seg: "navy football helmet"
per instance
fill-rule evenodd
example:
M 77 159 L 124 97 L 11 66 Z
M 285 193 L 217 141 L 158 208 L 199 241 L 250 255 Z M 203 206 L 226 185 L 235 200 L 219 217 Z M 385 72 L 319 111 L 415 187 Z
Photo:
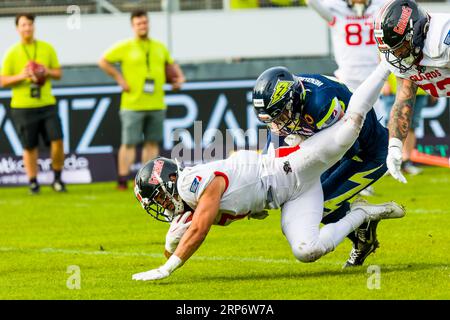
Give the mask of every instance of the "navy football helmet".
M 287 68 L 283 67 L 272 67 L 263 72 L 257 79 L 253 91 L 253 104 L 254 110 L 259 120 L 267 124 L 273 132 L 279 135 L 299 134 L 303 134 L 302 127 L 307 123 L 301 116 L 305 100 L 306 91 L 300 79 L 289 72 Z
M 385 4 L 379 12 L 374 24 L 374 34 L 379 50 L 385 55 L 387 62 L 397 68 L 403 73 L 410 69 L 421 60 L 424 43 L 429 26 L 429 15 L 417 5 L 415 1 L 411 0 L 392 0 Z
M 183 201 L 180 197 L 177 190 L 177 183 L 178 174 L 181 170 L 178 164 L 173 160 L 162 157 L 158 157 L 146 163 L 138 172 L 135 178 L 135 186 L 134 191 L 137 199 L 145 210 L 154 218 L 160 221 L 171 222 L 175 216 L 185 212 L 185 205 Z

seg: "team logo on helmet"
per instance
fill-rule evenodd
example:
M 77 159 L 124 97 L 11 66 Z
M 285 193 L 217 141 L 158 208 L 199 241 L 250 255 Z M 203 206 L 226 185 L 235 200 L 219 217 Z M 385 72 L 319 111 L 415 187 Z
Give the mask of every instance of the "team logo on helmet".
M 268 107 L 274 105 L 283 99 L 286 94 L 294 84 L 294 81 L 282 80 L 278 79 Z
M 412 13 L 412 9 L 406 6 L 403 6 L 401 16 L 397 24 L 393 29 L 393 31 L 401 35 L 403 35 L 407 26 Z
M 164 165 L 164 161 L 160 160 L 156 160 L 154 164 L 153 168 L 149 182 L 150 184 L 157 185 L 159 184 L 159 179 L 157 178 L 161 175 L 162 169 Z

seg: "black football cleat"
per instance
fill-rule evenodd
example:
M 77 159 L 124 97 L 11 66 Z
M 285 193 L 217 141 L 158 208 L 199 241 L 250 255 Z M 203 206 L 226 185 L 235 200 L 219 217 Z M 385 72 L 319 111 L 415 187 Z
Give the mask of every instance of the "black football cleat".
M 37 182 L 33 182 L 29 184 L 29 194 L 32 195 L 36 195 L 40 194 L 40 186 Z
M 66 186 L 65 185 L 62 181 L 58 180 L 56 180 L 51 184 L 52 188 L 55 192 L 62 193 L 67 192 Z
M 353 243 L 353 247 L 350 253 L 350 257 L 349 258 L 344 265 L 343 268 L 358 266 L 363 265 L 365 259 L 379 247 L 379 243 L 377 239 L 376 230 L 379 221 L 370 221 L 366 229 L 358 228 L 355 232 L 356 237 L 357 241 Z

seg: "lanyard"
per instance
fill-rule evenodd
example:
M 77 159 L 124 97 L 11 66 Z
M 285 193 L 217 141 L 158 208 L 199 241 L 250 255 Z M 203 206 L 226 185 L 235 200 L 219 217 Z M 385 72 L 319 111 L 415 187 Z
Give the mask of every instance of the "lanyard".
M 150 72 L 150 49 L 151 43 L 149 39 L 144 43 L 147 44 L 148 44 L 148 48 L 143 48 L 141 44 L 140 46 L 142 50 L 143 49 L 146 59 L 146 63 L 147 71 L 148 75 Z
M 32 60 L 32 61 L 36 61 L 37 53 L 37 41 L 34 41 L 34 52 L 33 59 L 31 59 L 30 55 L 27 50 L 24 44 L 22 44 L 23 49 L 29 61 Z

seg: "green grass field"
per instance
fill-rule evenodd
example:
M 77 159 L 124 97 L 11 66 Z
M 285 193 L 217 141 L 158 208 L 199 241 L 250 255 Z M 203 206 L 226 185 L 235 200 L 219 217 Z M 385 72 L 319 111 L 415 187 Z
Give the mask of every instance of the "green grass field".
M 450 299 L 450 202 L 450 173 L 448 169 L 426 168 L 423 175 L 408 178 L 410 182 L 404 186 L 387 176 L 375 184 L 376 195 L 369 200 L 375 203 L 393 199 L 406 206 L 407 214 L 403 219 L 382 221 L 377 231 L 381 247 L 367 259 L 365 266 L 346 270 L 340 269 L 351 247 L 350 241 L 346 240 L 333 252 L 313 263 L 308 264 L 297 262 L 291 253 L 287 242 L 281 233 L 279 212 L 275 211 L 265 220 L 248 220 L 236 222 L 227 227 L 214 226 L 201 248 L 187 263 L 168 278 L 157 282 L 136 282 L 131 280 L 131 274 L 155 268 L 165 261 L 162 253 L 168 224 L 155 221 L 141 209 L 132 192 L 117 192 L 113 183 L 69 186 L 69 194 L 56 194 L 44 185 L 41 196 L 28 196 L 26 188 L 0 188 L 0 299 L 250 299 L 296 300 L 301 299 Z M 67 289 L 67 282 L 72 273 L 67 273 L 69 266 L 79 266 L 81 274 L 80 289 Z M 380 267 L 379 289 L 368 289 L 374 277 L 367 268 L 370 264 Z

